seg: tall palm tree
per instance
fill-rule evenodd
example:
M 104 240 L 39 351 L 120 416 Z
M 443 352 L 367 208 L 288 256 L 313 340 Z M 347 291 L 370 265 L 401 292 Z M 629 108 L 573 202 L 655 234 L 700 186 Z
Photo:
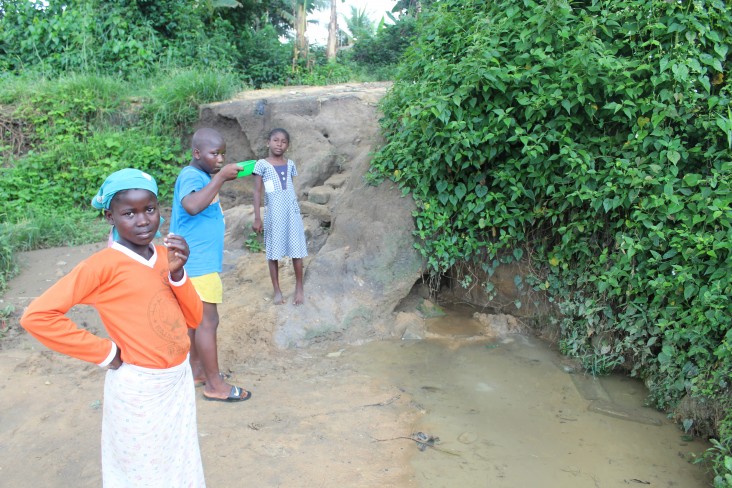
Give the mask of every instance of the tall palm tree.
M 350 17 L 344 17 L 347 27 L 350 33 L 349 40 L 356 41 L 373 36 L 375 27 L 374 23 L 367 15 L 365 8 L 360 10 L 353 6 L 351 6 Z

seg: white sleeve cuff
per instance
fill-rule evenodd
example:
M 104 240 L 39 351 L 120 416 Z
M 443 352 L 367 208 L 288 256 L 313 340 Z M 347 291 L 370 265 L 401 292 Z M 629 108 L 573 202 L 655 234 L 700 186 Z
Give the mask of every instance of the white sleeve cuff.
M 169 280 L 170 284 L 177 287 L 181 286 L 186 282 L 187 278 L 187 274 L 184 267 L 183 272 L 184 270 L 183 278 L 179 281 L 173 281 L 172 276 L 169 272 Z
M 105 367 L 109 365 L 116 355 L 117 353 L 118 348 L 114 342 L 111 342 L 112 346 L 111 350 L 106 359 L 102 362 L 98 364 L 98 366 L 103 367 Z

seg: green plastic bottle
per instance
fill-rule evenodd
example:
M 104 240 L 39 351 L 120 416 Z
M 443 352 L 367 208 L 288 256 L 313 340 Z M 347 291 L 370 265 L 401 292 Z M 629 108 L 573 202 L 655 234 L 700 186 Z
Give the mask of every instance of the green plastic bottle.
M 237 177 L 239 178 L 251 175 L 253 172 L 256 162 L 256 160 L 249 160 L 237 163 L 236 164 L 242 169 L 238 173 Z

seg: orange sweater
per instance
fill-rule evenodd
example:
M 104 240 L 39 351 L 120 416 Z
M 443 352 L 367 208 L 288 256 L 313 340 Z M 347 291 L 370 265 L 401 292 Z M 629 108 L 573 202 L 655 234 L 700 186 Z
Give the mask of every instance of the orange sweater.
M 185 360 L 190 347 L 187 329 L 197 327 L 202 318 L 202 302 L 187 276 L 175 285 L 170 282 L 166 247 L 156 245 L 154 254 L 149 261 L 116 243 L 115 246 L 98 252 L 82 262 L 29 305 L 21 319 L 21 325 L 48 348 L 99 365 L 109 360 L 113 345 L 110 340 L 101 338 L 81 328 L 65 315 L 75 304 L 89 304 L 98 311 L 110 337 L 120 349 L 122 361 L 144 367 L 161 369 L 178 365 Z

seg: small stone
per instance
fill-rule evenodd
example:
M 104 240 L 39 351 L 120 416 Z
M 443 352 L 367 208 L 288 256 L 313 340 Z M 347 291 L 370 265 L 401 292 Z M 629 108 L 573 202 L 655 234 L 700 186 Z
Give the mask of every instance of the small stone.
M 348 179 L 348 175 L 343 173 L 336 173 L 330 177 L 325 181 L 324 185 L 331 187 L 335 189 L 342 187 L 346 183 Z
M 334 190 L 328 186 L 320 186 L 309 189 L 311 190 L 308 193 L 308 201 L 316 204 L 323 205 L 327 204 L 329 202 L 331 194 Z

